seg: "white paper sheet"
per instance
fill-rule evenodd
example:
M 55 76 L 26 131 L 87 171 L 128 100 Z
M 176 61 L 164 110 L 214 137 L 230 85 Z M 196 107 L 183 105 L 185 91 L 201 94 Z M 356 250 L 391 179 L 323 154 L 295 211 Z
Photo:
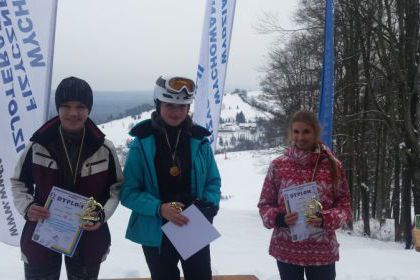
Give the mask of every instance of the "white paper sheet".
M 185 260 L 221 236 L 219 232 L 216 229 L 206 218 L 195 205 L 191 205 L 181 213 L 189 219 L 189 224 L 182 226 L 178 226 L 171 222 L 169 222 L 162 226 L 163 231 L 182 257 Z

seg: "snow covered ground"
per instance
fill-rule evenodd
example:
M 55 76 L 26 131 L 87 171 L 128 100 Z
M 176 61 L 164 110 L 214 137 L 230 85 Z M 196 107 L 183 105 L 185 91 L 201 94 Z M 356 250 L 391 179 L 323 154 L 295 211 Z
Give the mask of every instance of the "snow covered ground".
M 269 151 L 252 151 L 233 153 L 228 154 L 228 159 L 222 154 L 217 156 L 217 161 L 222 175 L 223 195 L 231 198 L 221 201 L 221 209 L 215 220 L 215 225 L 223 236 L 212 244 L 212 266 L 214 274 L 255 274 L 259 279 L 266 280 L 279 279 L 274 259 L 268 255 L 268 247 L 271 231 L 264 228 L 260 220 L 256 206 L 263 180 L 270 161 L 276 155 L 274 150 Z M 351 235 L 345 232 L 338 232 L 338 239 L 341 244 L 340 251 L 341 258 L 337 265 L 337 280 L 420 280 L 420 254 L 412 250 L 404 250 L 402 244 L 375 240 Z M 100 274 L 100 278 L 147 277 L 149 273 L 140 246 L 125 239 L 124 234 L 130 212 L 121 205 L 109 222 L 112 233 L 112 248 L 107 260 L 103 263 Z M 4 244 L 0 244 L 0 279 L 23 279 L 23 265 L 20 259 L 19 248 L 9 246 Z M 64 271 L 61 279 L 66 279 Z

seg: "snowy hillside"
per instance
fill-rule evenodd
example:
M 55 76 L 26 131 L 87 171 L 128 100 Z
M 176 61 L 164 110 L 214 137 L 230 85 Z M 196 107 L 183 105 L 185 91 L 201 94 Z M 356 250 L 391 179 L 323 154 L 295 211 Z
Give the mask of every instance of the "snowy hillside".
M 235 121 L 235 118 L 238 113 L 243 112 L 247 121 L 254 121 L 258 118 L 271 118 L 270 114 L 263 112 L 259 111 L 252 107 L 248 104 L 244 102 L 238 94 L 226 94 L 223 98 L 223 103 L 222 107 L 221 118 L 227 120 Z M 259 90 L 254 92 L 247 93 L 252 96 L 257 96 L 262 93 Z
M 278 101 L 275 101 L 271 99 L 274 97 L 270 97 L 264 96 L 262 91 L 252 91 L 250 92 L 246 92 L 245 96 L 246 96 L 247 101 L 252 104 L 256 104 L 261 108 L 266 108 L 271 112 L 279 113 L 284 112 L 279 106 L 276 106 L 277 103 L 278 105 Z

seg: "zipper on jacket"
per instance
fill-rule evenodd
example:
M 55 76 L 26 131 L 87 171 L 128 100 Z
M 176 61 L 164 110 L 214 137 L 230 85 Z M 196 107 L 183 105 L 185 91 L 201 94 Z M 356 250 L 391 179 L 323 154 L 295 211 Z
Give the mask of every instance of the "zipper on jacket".
M 85 164 L 87 165 L 85 166 L 89 169 L 88 174 L 91 175 L 92 175 L 92 166 L 108 161 L 105 159 L 100 160 L 95 162 Z
M 45 158 L 52 159 L 53 159 L 51 156 L 44 154 L 40 152 L 35 152 L 35 154 Z
M 88 163 L 87 162 L 86 167 L 90 167 L 95 165 L 108 161 L 105 159 L 101 159 L 103 160 L 95 161 L 97 162 Z
M 53 166 L 54 161 L 52 157 L 43 153 L 39 152 L 35 152 L 35 154 L 41 157 L 46 158 L 51 160 L 47 166 L 47 168 L 51 168 L 52 164 Z

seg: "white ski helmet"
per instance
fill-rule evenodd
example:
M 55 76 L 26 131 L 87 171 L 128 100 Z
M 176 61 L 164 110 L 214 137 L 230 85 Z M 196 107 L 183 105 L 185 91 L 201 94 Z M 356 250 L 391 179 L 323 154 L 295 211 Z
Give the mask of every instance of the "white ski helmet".
M 163 102 L 177 104 L 191 104 L 194 99 L 196 88 L 194 81 L 190 79 L 184 77 L 174 76 L 160 76 L 157 80 L 155 84 L 154 93 L 154 100 L 158 100 Z

